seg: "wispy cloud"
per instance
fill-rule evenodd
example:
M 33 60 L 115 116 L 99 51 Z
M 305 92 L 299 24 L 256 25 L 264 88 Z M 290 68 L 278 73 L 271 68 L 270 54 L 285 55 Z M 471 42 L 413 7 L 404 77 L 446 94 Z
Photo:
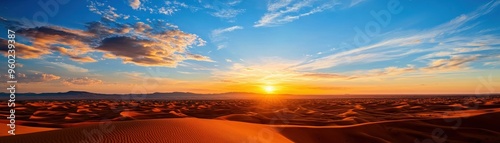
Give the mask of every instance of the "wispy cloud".
M 64 69 L 70 72 L 80 72 L 85 73 L 83 72 L 88 72 L 89 70 L 84 68 L 69 64 L 60 62 L 47 62 L 51 65 L 59 67 Z
M 352 0 L 348 7 L 353 7 L 361 3 L 367 1 L 365 0 Z
M 230 32 L 235 31 L 233 30 L 243 29 L 243 27 L 241 26 L 231 26 L 233 27 L 229 27 L 220 29 L 216 29 L 212 31 L 212 35 L 214 36 L 218 36 L 223 33 Z
M 223 41 L 228 38 L 222 35 L 225 33 L 230 32 L 237 30 L 243 29 L 243 27 L 241 26 L 231 26 L 231 27 L 216 29 L 211 32 L 211 38 L 212 42 L 218 43 L 217 44 L 217 50 L 219 50 L 227 47 L 227 42 L 223 42 Z
M 203 6 L 205 9 L 209 10 L 209 12 L 212 16 L 220 18 L 229 20 L 229 22 L 234 22 L 235 18 L 236 17 L 241 14 L 245 12 L 245 9 L 238 9 L 233 7 L 243 2 L 240 0 L 234 0 L 232 1 L 223 2 L 219 1 L 212 1 L 211 3 L 207 2 L 203 2 L 201 0 L 200 2 Z
M 437 59 L 433 60 L 429 63 L 428 67 L 423 68 L 423 70 L 432 71 L 443 71 L 458 70 L 462 70 L 465 68 L 466 64 L 476 60 L 479 58 L 479 55 L 472 55 L 470 56 L 452 56 L 451 58 L 447 59 L 446 58 L 442 59 Z
M 306 16 L 320 12 L 332 8 L 339 3 L 329 2 L 317 3 L 311 0 L 300 1 L 294 3 L 290 0 L 279 0 L 277 1 L 269 2 L 267 8 L 268 12 L 263 15 L 260 20 L 255 23 L 254 27 L 258 27 L 275 26 L 291 22 L 300 18 Z
M 213 16 L 221 18 L 233 18 L 235 17 L 239 14 L 245 11 L 241 9 L 223 9 L 212 13 L 212 17 Z
M 464 45 L 469 44 L 469 46 L 463 48 L 475 48 L 477 49 L 466 49 L 470 51 L 475 50 L 475 51 L 484 50 L 490 48 L 477 48 L 482 46 L 492 46 L 498 44 L 498 36 L 484 35 L 481 37 L 487 37 L 491 40 L 480 40 L 483 42 L 477 42 L 478 38 L 477 35 L 457 36 L 457 34 L 471 29 L 471 27 L 464 26 L 464 24 L 473 20 L 492 11 L 500 2 L 496 1 L 493 1 L 468 14 L 461 15 L 453 19 L 446 23 L 437 26 L 428 30 L 424 30 L 419 32 L 412 31 L 406 32 L 397 32 L 400 33 L 407 33 L 405 34 L 396 34 L 381 41 L 376 43 L 356 48 L 354 43 L 353 49 L 349 49 L 323 57 L 307 61 L 293 68 L 301 70 L 313 70 L 329 68 L 343 64 L 356 63 L 366 63 L 390 60 L 407 56 L 411 54 L 426 52 L 441 52 L 444 48 L 444 43 L 438 43 L 434 41 L 457 41 L 453 39 L 459 38 L 463 40 L 459 43 Z M 418 48 L 417 45 L 421 45 L 424 44 L 431 44 L 435 45 L 435 48 Z M 473 43 L 482 43 L 482 45 L 470 45 Z M 465 51 L 466 50 L 460 49 L 457 53 Z M 390 33 L 384 35 L 390 35 Z M 430 55 L 426 57 L 432 57 Z
M 276 0 L 274 1 L 269 1 L 267 9 L 269 11 L 275 11 L 284 7 L 288 6 L 292 1 L 293 0 Z

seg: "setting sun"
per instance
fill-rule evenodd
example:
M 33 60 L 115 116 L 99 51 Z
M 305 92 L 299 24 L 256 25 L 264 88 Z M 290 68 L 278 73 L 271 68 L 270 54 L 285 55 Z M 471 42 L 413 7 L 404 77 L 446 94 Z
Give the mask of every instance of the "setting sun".
M 267 93 L 269 94 L 274 93 L 274 92 L 276 89 L 274 86 L 270 85 L 265 85 L 267 86 L 263 86 L 263 90 Z

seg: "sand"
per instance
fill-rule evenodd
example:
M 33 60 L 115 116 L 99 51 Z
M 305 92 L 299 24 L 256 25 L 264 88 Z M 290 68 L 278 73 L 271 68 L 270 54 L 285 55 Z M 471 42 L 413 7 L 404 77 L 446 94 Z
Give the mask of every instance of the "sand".
M 47 131 L 58 130 L 58 128 L 49 128 L 37 127 L 33 127 L 17 125 L 16 128 L 16 135 L 26 134 L 40 132 Z M 8 130 L 11 128 L 2 128 L 4 127 L 0 128 L 0 137 L 5 136 L 10 136 L 12 135 L 8 134 Z
M 433 132 L 441 137 L 447 137 L 442 141 L 457 143 L 482 142 L 480 143 L 496 143 L 500 142 L 500 124 L 496 123 L 500 116 L 500 112 L 494 111 L 489 113 L 479 114 L 475 114 L 472 116 L 456 118 L 448 118 L 448 121 L 457 120 L 461 120 L 461 125 L 454 129 L 455 122 L 448 122 L 443 119 L 410 119 L 387 121 L 373 122 L 353 125 L 339 126 L 313 126 L 291 125 L 266 125 L 222 120 L 189 118 L 167 119 L 136 120 L 132 121 L 113 122 L 65 129 L 12 136 L 0 137 L 0 142 L 17 143 L 83 143 L 87 142 L 118 143 L 163 142 L 183 142 L 190 143 L 195 142 L 234 143 L 289 143 L 293 142 L 306 143 L 326 143 L 335 142 L 339 143 L 368 142 L 374 143 L 405 142 L 428 142 L 433 139 Z
M 500 124 L 496 123 L 500 116 L 500 96 L 491 96 L 489 97 L 441 97 L 423 98 L 325 99 L 258 100 L 154 100 L 132 101 L 94 100 L 27 101 L 18 102 L 16 116 L 17 136 L 7 136 L 7 126 L 0 127 L 0 143 L 25 143 L 29 142 L 54 143 L 93 143 L 98 142 L 105 143 L 164 142 L 200 142 L 273 143 L 290 142 L 309 143 L 338 142 L 342 143 L 389 142 L 393 143 L 406 142 L 420 143 L 463 142 L 500 143 Z M 4 118 L 9 115 L 7 106 L 0 106 L 0 117 Z M 7 120 L 0 120 L 0 123 L 6 124 Z
M 63 129 L 61 130 L 4 137 L 0 138 L 0 142 L 17 143 L 76 143 L 85 142 L 120 143 L 161 142 L 184 142 L 188 143 L 201 142 L 228 143 L 237 142 L 256 142 L 290 143 L 293 142 L 277 132 L 274 128 L 263 125 L 230 121 L 190 118 L 184 118 L 182 119 L 163 119 L 141 120 L 117 122 L 113 122 L 109 124 L 92 125 L 88 126 Z

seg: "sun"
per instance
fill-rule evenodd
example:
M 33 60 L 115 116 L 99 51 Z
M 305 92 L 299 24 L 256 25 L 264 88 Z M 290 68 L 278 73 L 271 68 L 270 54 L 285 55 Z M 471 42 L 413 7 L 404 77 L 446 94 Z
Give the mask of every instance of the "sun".
M 268 94 L 275 93 L 273 92 L 277 89 L 273 86 L 271 85 L 267 85 L 262 87 L 264 91 Z

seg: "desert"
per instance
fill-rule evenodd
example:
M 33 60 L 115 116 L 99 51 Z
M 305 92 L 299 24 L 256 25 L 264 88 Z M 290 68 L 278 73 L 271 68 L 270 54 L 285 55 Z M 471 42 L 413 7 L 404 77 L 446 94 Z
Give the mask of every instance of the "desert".
M 500 26 L 500 0 L 427 0 L 161 0 L 3 0 L 0 6 L 0 37 L 0 53 L 3 58 L 0 76 L 4 89 L 0 91 L 0 143 L 500 143 Z
M 500 98 L 497 94 L 489 96 L 439 96 L 408 98 L 395 97 L 391 98 L 326 98 L 304 99 L 273 98 L 228 100 L 131 100 L 126 101 L 114 100 L 58 100 L 48 101 L 38 100 L 18 101 L 16 123 L 18 127 L 16 136 L 9 136 L 3 131 L 0 141 L 16 143 L 27 142 L 179 142 L 297 142 L 311 143 L 332 142 L 462 142 L 500 142 L 500 126 L 495 120 L 500 117 Z M 6 117 L 10 114 L 2 112 L 1 116 Z

